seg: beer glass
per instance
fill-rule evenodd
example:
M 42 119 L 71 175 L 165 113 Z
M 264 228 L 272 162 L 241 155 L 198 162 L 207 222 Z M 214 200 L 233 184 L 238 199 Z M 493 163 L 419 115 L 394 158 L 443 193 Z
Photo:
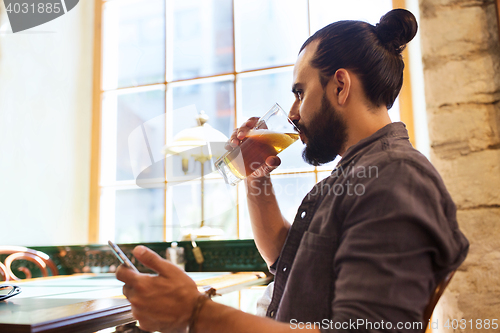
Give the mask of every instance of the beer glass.
M 266 114 L 259 119 L 255 127 L 250 130 L 246 138 L 241 141 L 240 145 L 227 152 L 223 155 L 215 162 L 215 166 L 222 175 L 227 184 L 234 185 L 251 174 L 261 166 L 269 156 L 275 156 L 296 141 L 299 137 L 299 131 L 289 118 L 283 109 L 276 103 Z

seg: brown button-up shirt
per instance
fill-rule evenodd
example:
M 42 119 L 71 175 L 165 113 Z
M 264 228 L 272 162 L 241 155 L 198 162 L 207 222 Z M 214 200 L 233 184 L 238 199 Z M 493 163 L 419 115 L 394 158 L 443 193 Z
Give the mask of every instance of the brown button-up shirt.
M 391 123 L 348 149 L 337 167 L 328 178 L 315 185 L 300 206 L 279 259 L 270 268 L 275 274 L 274 294 L 266 315 L 280 321 L 289 323 L 294 328 L 314 326 L 324 332 L 421 332 L 427 323 L 423 323 L 423 312 L 436 285 L 451 271 L 456 269 L 465 259 L 468 249 L 468 241 L 460 231 L 456 219 L 456 208 L 438 173 L 426 158 L 411 146 L 404 123 Z

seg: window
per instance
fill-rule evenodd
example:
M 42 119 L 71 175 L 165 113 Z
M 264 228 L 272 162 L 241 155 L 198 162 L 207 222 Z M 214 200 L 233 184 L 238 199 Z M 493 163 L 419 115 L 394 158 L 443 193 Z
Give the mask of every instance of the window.
M 201 223 L 202 201 L 205 225 L 224 230 L 224 239 L 252 238 L 243 184 L 230 188 L 216 172 L 207 172 L 204 181 L 202 199 L 201 163 L 189 160 L 188 175 L 182 172 L 180 158 L 164 159 L 162 147 L 172 143 L 174 136 L 182 130 L 196 125 L 195 114 L 202 110 L 210 117 L 208 123 L 227 136 L 248 117 L 263 114 L 276 102 L 288 111 L 293 101 L 290 90 L 293 67 L 299 48 L 309 35 L 325 25 L 340 19 L 362 19 L 374 24 L 394 5 L 390 0 L 359 0 L 355 1 L 309 0 L 96 0 L 96 58 L 95 127 L 93 150 L 93 183 L 91 198 L 93 204 L 90 215 L 90 242 L 105 242 L 108 238 L 120 242 L 176 241 Z M 317 181 L 326 176 L 335 163 L 316 168 L 306 164 L 301 158 L 302 143 L 298 142 L 282 154 L 283 165 L 274 172 L 274 182 L 283 214 L 291 221 L 303 197 Z M 130 155 L 134 150 L 132 137 L 137 134 L 147 136 L 151 162 L 140 174 L 147 186 L 137 186 L 137 159 Z M 399 105 L 395 104 L 390 114 L 393 120 L 399 120 Z M 204 170 L 209 170 L 211 162 L 206 162 Z

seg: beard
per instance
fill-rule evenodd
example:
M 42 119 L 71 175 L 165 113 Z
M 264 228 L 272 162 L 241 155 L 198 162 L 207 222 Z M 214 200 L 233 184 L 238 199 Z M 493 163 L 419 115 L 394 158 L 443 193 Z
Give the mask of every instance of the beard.
M 343 118 L 332 105 L 324 92 L 320 108 L 314 115 L 310 124 L 306 127 L 302 124 L 296 124 L 299 129 L 303 132 L 307 139 L 306 146 L 303 151 L 302 156 L 306 163 L 316 166 L 329 162 L 335 159 L 342 149 L 347 140 L 347 127 Z

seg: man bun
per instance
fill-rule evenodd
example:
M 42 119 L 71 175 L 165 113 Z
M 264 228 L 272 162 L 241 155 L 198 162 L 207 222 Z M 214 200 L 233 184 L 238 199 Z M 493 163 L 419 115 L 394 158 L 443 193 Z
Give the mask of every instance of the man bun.
M 403 51 L 407 43 L 415 37 L 418 28 L 415 16 L 410 12 L 404 9 L 393 9 L 380 18 L 380 22 L 375 27 L 375 31 L 378 38 L 384 46 L 386 48 L 390 51 L 398 54 Z
M 306 40 L 301 49 L 301 53 L 312 41 L 318 41 L 314 55 L 309 64 L 318 70 L 321 85 L 325 88 L 338 69 L 342 68 L 350 70 L 357 75 L 361 81 L 367 100 L 376 107 L 385 106 L 390 110 L 401 89 L 403 83 L 404 61 L 401 53 L 409 41 L 413 39 L 417 31 L 417 23 L 415 17 L 409 11 L 402 9 L 395 9 L 384 15 L 376 26 L 363 21 L 345 20 L 332 23 L 319 30 Z

